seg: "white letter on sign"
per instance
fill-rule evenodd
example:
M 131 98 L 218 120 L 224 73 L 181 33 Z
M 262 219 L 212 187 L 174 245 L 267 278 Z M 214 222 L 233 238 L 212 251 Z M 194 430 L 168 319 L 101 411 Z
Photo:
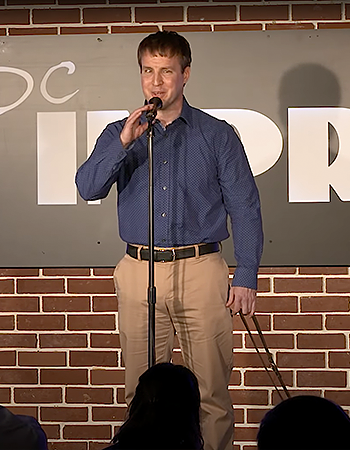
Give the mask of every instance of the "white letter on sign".
M 288 124 L 289 128 L 288 139 L 289 175 L 289 202 L 330 202 L 330 185 L 334 189 L 342 201 L 350 201 L 350 132 L 349 128 L 350 120 L 350 109 L 337 107 L 331 108 L 326 107 L 322 108 L 288 108 Z M 338 153 L 333 163 L 329 165 L 329 136 L 328 127 L 330 123 L 337 132 L 339 144 Z

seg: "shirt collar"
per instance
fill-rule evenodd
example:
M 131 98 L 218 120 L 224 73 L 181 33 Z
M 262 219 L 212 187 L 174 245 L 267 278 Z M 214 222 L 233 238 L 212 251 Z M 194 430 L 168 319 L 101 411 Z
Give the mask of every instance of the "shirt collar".
M 185 97 L 183 97 L 183 104 L 181 112 L 179 117 L 174 120 L 181 119 L 187 124 L 188 124 L 191 128 L 193 124 L 192 109 L 192 108 L 187 101 Z M 146 121 L 146 115 L 144 112 L 141 117 L 141 123 L 147 122 Z

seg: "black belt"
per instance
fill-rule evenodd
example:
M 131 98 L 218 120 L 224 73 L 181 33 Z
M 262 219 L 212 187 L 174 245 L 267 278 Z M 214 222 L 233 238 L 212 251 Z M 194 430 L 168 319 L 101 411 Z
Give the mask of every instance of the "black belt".
M 190 247 L 182 248 L 167 248 L 154 250 L 154 262 L 169 262 L 177 260 L 186 258 L 190 258 L 196 256 L 196 249 L 195 245 Z M 149 251 L 148 247 L 142 247 L 139 251 L 139 247 L 131 244 L 127 244 L 126 253 L 135 259 L 139 259 L 139 254 L 142 261 L 143 260 L 149 260 Z M 199 256 L 216 252 L 220 251 L 220 244 L 216 242 L 217 243 L 212 243 L 202 244 L 198 245 Z

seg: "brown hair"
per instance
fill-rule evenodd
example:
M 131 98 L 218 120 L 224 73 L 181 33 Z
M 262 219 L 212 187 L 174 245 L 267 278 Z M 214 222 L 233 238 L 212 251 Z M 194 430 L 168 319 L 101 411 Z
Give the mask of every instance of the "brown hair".
M 152 55 L 158 54 L 161 56 L 165 56 L 169 57 L 178 56 L 180 61 L 182 73 L 186 67 L 191 65 L 192 58 L 190 46 L 187 40 L 176 32 L 172 31 L 158 31 L 157 33 L 151 34 L 142 40 L 139 45 L 137 55 L 140 70 L 142 70 L 142 57 L 147 51 Z

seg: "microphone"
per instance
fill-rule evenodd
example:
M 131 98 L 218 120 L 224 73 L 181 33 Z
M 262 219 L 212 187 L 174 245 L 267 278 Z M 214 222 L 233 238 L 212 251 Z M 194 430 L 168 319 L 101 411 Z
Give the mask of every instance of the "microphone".
M 149 100 L 148 104 L 152 104 L 153 106 L 151 110 L 147 111 L 146 115 L 146 119 L 148 120 L 152 120 L 155 119 L 158 110 L 162 108 L 163 104 L 161 99 L 158 97 L 154 97 Z

